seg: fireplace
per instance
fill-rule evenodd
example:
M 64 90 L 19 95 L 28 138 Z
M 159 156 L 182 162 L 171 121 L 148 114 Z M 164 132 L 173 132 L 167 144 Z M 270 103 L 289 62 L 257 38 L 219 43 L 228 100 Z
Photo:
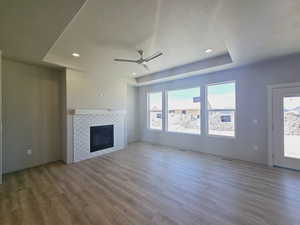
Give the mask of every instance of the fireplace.
M 103 126 L 94 126 L 90 127 L 90 152 L 94 152 L 102 150 L 109 148 L 114 147 L 114 126 L 112 125 L 107 125 Z
M 126 145 L 125 128 L 125 121 L 126 111 L 122 110 L 107 110 L 79 109 L 75 109 L 71 111 L 73 119 L 72 123 L 68 124 L 68 128 L 73 129 L 73 136 L 68 137 L 69 143 L 74 143 L 69 145 L 70 147 L 73 146 L 73 161 L 77 162 L 106 154 L 111 152 L 118 151 L 124 149 Z M 71 148 L 67 150 L 69 150 L 71 154 Z

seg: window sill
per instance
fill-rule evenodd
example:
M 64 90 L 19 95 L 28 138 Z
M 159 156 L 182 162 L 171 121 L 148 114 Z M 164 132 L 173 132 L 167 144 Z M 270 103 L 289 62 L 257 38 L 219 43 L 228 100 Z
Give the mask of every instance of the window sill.
M 236 136 L 231 136 L 219 135 L 207 134 L 207 137 L 218 138 L 228 139 L 232 139 L 232 140 L 236 139 Z
M 157 132 L 164 132 L 162 131 L 164 130 L 160 129 L 146 128 L 148 129 L 146 130 Z
M 191 135 L 196 136 L 202 136 L 202 134 L 200 133 L 190 133 L 184 132 L 170 131 L 166 131 L 166 133 L 175 134 Z

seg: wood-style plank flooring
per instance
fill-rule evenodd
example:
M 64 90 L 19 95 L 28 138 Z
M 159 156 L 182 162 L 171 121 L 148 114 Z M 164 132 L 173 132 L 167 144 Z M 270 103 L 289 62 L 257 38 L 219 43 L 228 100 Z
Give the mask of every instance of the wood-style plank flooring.
M 279 225 L 300 225 L 300 172 L 269 168 L 255 164 L 233 160 L 226 160 L 216 157 L 199 153 L 175 150 L 165 147 L 138 143 L 130 145 L 127 149 L 71 165 L 65 165 L 59 162 L 10 174 L 5 176 L 5 184 L 0 187 L 0 225 L 142 225 Z

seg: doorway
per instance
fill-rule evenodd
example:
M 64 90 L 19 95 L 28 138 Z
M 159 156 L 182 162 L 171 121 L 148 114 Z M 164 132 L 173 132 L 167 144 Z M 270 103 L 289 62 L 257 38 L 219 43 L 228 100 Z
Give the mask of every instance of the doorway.
M 294 85 L 273 87 L 269 93 L 271 92 L 272 97 L 271 104 L 271 114 L 272 118 L 271 131 L 271 150 L 272 162 L 273 166 L 277 166 L 296 170 L 300 170 L 300 85 L 296 86 L 294 83 Z

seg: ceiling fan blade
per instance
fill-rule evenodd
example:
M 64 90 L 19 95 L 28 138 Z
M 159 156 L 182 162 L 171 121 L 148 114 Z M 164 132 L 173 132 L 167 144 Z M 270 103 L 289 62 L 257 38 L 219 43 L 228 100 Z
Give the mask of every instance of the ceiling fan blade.
M 150 68 L 144 63 L 142 64 L 145 69 L 150 72 Z
M 158 52 L 153 55 L 143 60 L 146 62 L 148 62 L 164 54 L 162 52 Z
M 137 63 L 137 60 L 121 59 L 114 59 L 114 61 L 121 62 L 126 62 L 133 63 Z

